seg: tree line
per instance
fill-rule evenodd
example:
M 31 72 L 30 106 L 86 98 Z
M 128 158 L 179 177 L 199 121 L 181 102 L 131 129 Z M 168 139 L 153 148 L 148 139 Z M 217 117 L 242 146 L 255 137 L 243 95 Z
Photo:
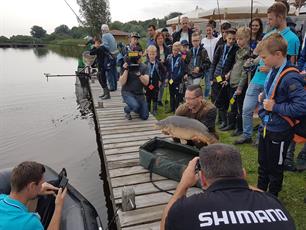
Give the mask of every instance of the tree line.
M 93 26 L 88 23 L 83 23 L 83 25 L 77 27 L 75 26 L 70 29 L 67 25 L 60 25 L 54 29 L 54 33 L 48 34 L 46 30 L 42 27 L 37 25 L 33 25 L 30 29 L 31 36 L 23 35 L 14 35 L 10 37 L 0 36 L 0 43 L 49 43 L 55 40 L 76 39 L 82 39 L 88 35 L 92 36 L 96 36 L 100 34 L 100 26 L 105 22 L 96 21 L 96 26 Z M 181 13 L 177 12 L 173 12 L 161 19 L 155 18 L 143 21 L 137 21 L 133 20 L 126 23 L 123 23 L 119 21 L 109 22 L 108 24 L 111 30 L 119 30 L 127 32 L 132 32 L 137 31 L 142 37 L 146 36 L 147 27 L 151 24 L 155 25 L 160 28 L 165 27 L 168 19 L 181 15 Z M 93 22 L 90 23 L 93 24 Z

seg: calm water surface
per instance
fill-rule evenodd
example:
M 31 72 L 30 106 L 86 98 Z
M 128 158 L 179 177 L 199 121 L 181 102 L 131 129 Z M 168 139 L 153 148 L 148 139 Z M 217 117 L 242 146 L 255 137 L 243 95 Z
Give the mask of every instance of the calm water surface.
M 91 114 L 81 115 L 80 109 L 76 94 L 78 95 L 78 101 L 82 98 L 83 89 L 78 85 L 74 85 L 76 81 L 74 77 L 58 78 L 51 78 L 47 81 L 42 73 L 67 74 L 73 74 L 77 66 L 77 59 L 63 56 L 47 49 L 0 49 L 0 168 L 12 167 L 25 160 L 34 160 L 45 164 L 59 172 L 64 166 L 68 171 L 69 182 L 81 192 L 96 208 L 105 226 L 107 217 L 103 189 L 103 184 L 99 177 L 100 169 L 100 160 L 97 148 L 95 128 Z M 86 99 L 81 100 L 86 103 Z

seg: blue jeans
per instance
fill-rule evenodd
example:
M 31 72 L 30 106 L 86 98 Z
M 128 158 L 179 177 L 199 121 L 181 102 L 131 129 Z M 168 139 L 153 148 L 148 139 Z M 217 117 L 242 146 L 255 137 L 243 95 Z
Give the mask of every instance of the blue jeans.
M 116 65 L 116 61 L 114 58 L 114 62 L 113 62 L 110 70 L 106 72 L 107 80 L 109 84 L 109 89 L 112 90 L 117 90 L 117 81 L 118 75 Z
M 138 114 L 142 120 L 147 120 L 149 116 L 148 106 L 144 95 L 134 95 L 133 93 L 125 91 L 122 91 L 122 97 L 124 101 L 127 105 L 124 108 L 124 112 L 127 113 L 134 112 Z
M 204 93 L 204 98 L 208 98 L 210 92 L 211 86 L 209 74 L 209 71 L 205 71 L 207 72 L 204 72 L 203 77 L 205 85 L 204 88 L 205 86 Z
M 253 114 L 256 107 L 258 103 L 258 96 L 263 90 L 263 86 L 261 85 L 254 84 L 250 83 L 246 92 L 245 98 L 243 104 L 242 118 L 243 120 L 243 136 L 247 138 L 251 138 L 252 137 L 253 125 Z

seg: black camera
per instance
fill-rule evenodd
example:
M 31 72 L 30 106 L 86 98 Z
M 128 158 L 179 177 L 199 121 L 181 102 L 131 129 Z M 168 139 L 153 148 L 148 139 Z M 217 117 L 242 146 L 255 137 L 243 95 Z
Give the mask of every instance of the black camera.
M 141 57 L 139 53 L 139 51 L 129 51 L 125 57 L 125 62 L 128 63 L 129 68 L 130 67 L 138 67 L 139 65 L 139 60 Z

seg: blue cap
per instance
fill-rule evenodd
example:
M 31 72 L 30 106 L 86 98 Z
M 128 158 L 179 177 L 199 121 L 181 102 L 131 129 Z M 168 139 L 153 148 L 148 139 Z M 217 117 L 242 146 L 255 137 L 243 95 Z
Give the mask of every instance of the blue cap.
M 189 46 L 189 44 L 187 40 L 183 40 L 180 42 L 182 46 Z

